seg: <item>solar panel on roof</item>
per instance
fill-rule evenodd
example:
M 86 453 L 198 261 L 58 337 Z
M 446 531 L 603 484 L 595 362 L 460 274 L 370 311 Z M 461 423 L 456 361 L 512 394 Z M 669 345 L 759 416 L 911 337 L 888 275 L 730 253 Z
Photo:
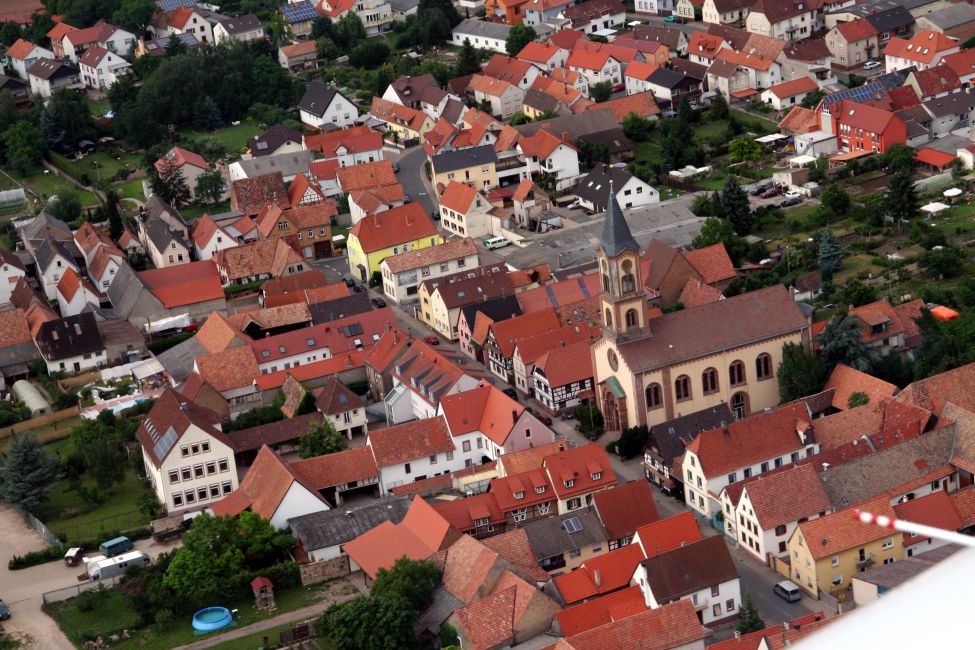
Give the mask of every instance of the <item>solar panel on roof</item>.
M 180 7 L 186 7 L 193 8 L 196 4 L 194 0 L 157 0 L 156 4 L 162 12 L 170 12 Z
M 301 2 L 293 3 L 280 7 L 280 11 L 288 22 L 293 23 L 316 19 L 320 15 L 312 4 L 306 1 Z
M 848 100 L 856 102 L 861 102 L 883 95 L 883 88 L 882 84 L 876 83 L 870 83 L 858 87 L 846 89 L 837 93 L 831 94 L 824 98 L 824 105 L 828 106 L 840 100 Z
M 154 454 L 157 459 L 164 459 L 172 448 L 177 440 L 178 436 L 174 428 L 170 427 L 162 438 L 154 447 Z
M 580 521 L 577 517 L 572 517 L 567 519 L 563 522 L 563 526 L 568 533 L 575 533 L 580 531 L 583 529 L 582 525 Z

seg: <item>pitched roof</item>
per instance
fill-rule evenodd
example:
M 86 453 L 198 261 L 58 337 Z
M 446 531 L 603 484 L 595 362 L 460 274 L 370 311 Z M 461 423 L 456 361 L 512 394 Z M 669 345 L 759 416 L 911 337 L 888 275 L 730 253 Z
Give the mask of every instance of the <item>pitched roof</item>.
M 105 347 L 97 327 L 96 319 L 90 311 L 79 314 L 41 323 L 35 337 L 35 342 L 42 356 L 49 361 L 54 361 L 104 351 Z
M 703 539 L 699 526 L 692 512 L 685 511 L 679 514 L 653 522 L 639 527 L 636 532 L 639 537 L 639 545 L 646 557 L 651 557 L 677 549 L 687 544 Z
M 342 190 L 346 192 L 385 186 L 397 183 L 391 162 L 387 160 L 380 160 L 370 163 L 360 163 L 340 168 L 337 173 L 337 179 Z
M 696 455 L 703 471 L 709 476 L 716 476 L 778 456 L 786 455 L 813 442 L 809 437 L 804 441 L 800 438 L 799 431 L 807 432 L 811 421 L 803 403 L 794 403 L 776 408 L 769 412 L 759 413 L 721 427 L 700 433 L 686 448 Z
M 639 527 L 660 520 L 648 482 L 644 480 L 638 480 L 597 492 L 593 496 L 594 505 L 611 539 L 620 539 L 632 536 Z
M 532 64 L 519 58 L 512 58 L 502 54 L 494 54 L 482 68 L 483 75 L 517 85 L 527 76 L 531 68 L 533 68 Z
M 971 49 L 964 49 L 959 52 L 950 54 L 944 56 L 941 63 L 949 67 L 960 77 L 964 77 L 970 75 L 975 74 L 975 50 Z
M 975 393 L 969 389 L 975 384 L 975 363 L 971 363 L 912 383 L 906 387 L 895 397 L 896 401 L 908 403 L 928 410 L 940 415 L 947 405 L 949 401 L 966 410 L 975 412 Z
M 506 570 L 499 579 L 490 595 L 455 611 L 455 616 L 473 650 L 487 650 L 514 641 L 514 636 L 529 605 L 535 596 L 547 598 L 532 586 L 513 573 Z
M 438 236 L 437 229 L 419 202 L 415 202 L 396 207 L 376 215 L 367 215 L 354 225 L 349 233 L 350 237 L 356 237 L 363 252 L 368 253 L 380 250 L 418 239 Z
M 816 420 L 813 427 L 816 438 L 823 450 L 834 449 L 858 441 L 865 435 L 869 437 L 874 447 L 888 446 L 904 440 L 916 437 L 922 433 L 931 419 L 931 412 L 919 407 L 894 400 L 880 398 L 865 405 L 835 413 Z
M 615 591 L 627 585 L 631 579 L 637 565 L 646 558 L 640 545 L 629 544 L 606 553 L 584 561 L 578 568 L 568 573 L 555 577 L 555 585 L 564 602 L 570 604 Z M 615 539 L 611 534 L 609 539 Z
M 606 624 L 643 612 L 648 609 L 639 585 L 635 585 L 595 600 L 560 611 L 556 615 L 562 634 L 569 637 Z
M 574 49 L 570 54 L 565 65 L 570 68 L 576 67 L 594 71 L 600 71 L 612 57 L 608 52 L 604 52 L 578 49 Z
M 445 419 L 441 416 L 411 421 L 384 429 L 369 431 L 368 442 L 373 451 L 378 468 L 387 467 L 454 450 L 454 444 L 447 427 Z
M 565 441 L 555 441 L 548 443 L 501 455 L 498 460 L 499 465 L 503 468 L 504 474 L 509 476 L 540 468 L 542 467 L 544 458 L 565 448 Z
M 771 86 L 767 90 L 777 97 L 783 99 L 814 91 L 818 89 L 817 83 L 808 77 L 800 77 L 795 79 Z
M 832 404 L 834 408 L 845 410 L 849 408 L 849 400 L 853 393 L 864 393 L 868 398 L 868 402 L 874 402 L 891 397 L 898 391 L 897 386 L 843 364 L 838 364 L 833 370 L 823 390 L 834 390 Z
M 342 508 L 312 513 L 288 519 L 288 523 L 295 537 L 299 540 L 306 552 L 340 545 L 351 540 L 384 522 L 399 523 L 405 515 L 410 505 L 410 500 L 403 497 L 385 497 L 360 506 L 352 506 L 346 505 Z
M 736 272 L 723 243 L 720 243 L 689 251 L 683 252 L 682 255 L 701 276 L 702 281 L 707 284 L 713 284 L 736 277 Z
M 290 206 L 282 172 L 277 171 L 269 173 L 236 180 L 231 183 L 231 193 L 236 209 L 247 214 L 257 214 L 268 201 L 281 208 L 285 208 Z
M 819 128 L 819 114 L 813 110 L 797 106 L 792 108 L 778 124 L 781 129 L 798 133 L 805 133 Z
M 338 452 L 293 461 L 292 465 L 295 472 L 316 490 L 321 490 L 338 485 L 350 484 L 372 478 L 378 478 L 379 474 L 371 449 L 365 446 L 352 448 Z
M 0 348 L 4 348 L 12 346 L 32 342 L 32 336 L 26 315 L 24 310 L 19 308 L 5 311 L 0 311 Z
M 594 444 L 586 444 L 578 447 L 563 449 L 544 458 L 543 465 L 551 480 L 554 489 L 559 498 L 564 499 L 616 485 L 617 481 L 607 453 L 601 446 Z
M 895 535 L 889 529 L 871 524 L 862 523 L 852 515 L 857 508 L 874 514 L 895 518 L 895 512 L 889 504 L 889 497 L 882 496 L 826 516 L 800 523 L 796 533 L 802 535 L 812 556 L 816 560 L 858 547 L 873 541 Z
M 478 191 L 471 185 L 454 180 L 450 180 L 447 184 L 440 196 L 440 205 L 463 214 L 467 214 L 478 195 Z
M 656 116 L 661 112 L 655 101 L 652 91 L 648 91 L 624 96 L 588 106 L 587 111 L 606 109 L 611 109 L 616 120 L 621 123 L 626 117 L 632 113 L 645 118 Z M 627 68 L 628 72 L 638 63 L 633 63 Z
M 668 650 L 685 646 L 702 641 L 705 635 L 704 629 L 701 625 L 694 607 L 689 598 L 654 609 L 648 609 L 640 613 L 611 622 L 565 639 L 555 646 L 556 650 L 604 650 L 611 647 L 617 650 Z
M 562 48 L 552 43 L 544 43 L 536 41 L 531 41 L 518 53 L 517 58 L 526 61 L 543 64 L 548 63 L 552 57 L 556 55 Z
M 489 340 L 493 340 L 503 357 L 509 358 L 513 355 L 517 341 L 528 336 L 554 330 L 561 327 L 554 309 L 549 309 L 513 317 L 502 321 L 494 322 L 490 327 Z
M 566 385 L 593 377 L 593 367 L 591 355 L 587 354 L 591 343 L 587 340 L 572 343 L 565 346 L 547 351 L 536 361 L 536 369 L 543 374 L 552 388 Z
M 601 544 L 609 539 L 604 527 L 593 509 L 588 507 L 552 517 L 535 518 L 523 524 L 535 557 L 540 561 L 557 556 L 561 556 L 567 552 L 578 551 Z
M 317 411 L 271 423 L 240 430 L 228 434 L 231 445 L 236 452 L 258 450 L 264 445 L 275 446 L 285 442 L 298 440 L 313 424 L 323 420 L 323 415 Z M 195 372 L 189 377 L 199 377 Z
M 803 464 L 784 471 L 758 475 L 744 487 L 761 528 L 765 530 L 771 530 L 780 525 L 796 522 L 831 510 L 832 505 L 813 464 Z
M 221 393 L 241 388 L 253 384 L 254 378 L 261 374 L 257 362 L 251 349 L 247 345 L 202 356 L 196 359 L 197 370 L 203 379 Z
M 471 390 L 443 397 L 440 402 L 440 407 L 451 435 L 455 437 L 476 431 L 479 431 L 500 446 L 504 445 L 517 419 L 524 411 L 523 406 L 490 384 L 483 381 L 479 386 Z
M 19 37 L 5 52 L 5 56 L 19 60 L 25 60 L 37 46 L 30 41 Z
M 473 531 L 476 527 L 475 522 L 485 520 L 492 526 L 504 524 L 505 516 L 498 504 L 494 494 L 490 493 L 481 493 L 468 497 L 434 503 L 434 507 L 457 531 L 466 532 Z M 460 598 L 458 594 L 452 591 L 454 595 Z
M 920 63 L 930 64 L 938 54 L 946 50 L 959 47 L 959 41 L 932 30 L 925 29 L 919 31 L 909 39 L 894 37 L 890 38 L 884 50 L 885 56 L 902 58 Z
M 222 271 L 222 275 L 231 281 L 264 275 L 279 276 L 286 272 L 285 267 L 299 263 L 304 260 L 282 237 L 268 240 L 260 240 L 234 247 L 220 250 L 212 257 L 212 262 Z
M 901 520 L 933 527 L 948 531 L 957 531 L 967 526 L 956 508 L 955 503 L 947 491 L 939 490 L 928 495 L 900 503 L 893 506 L 896 517 Z M 920 543 L 930 538 L 924 535 L 913 536 L 908 533 L 904 533 L 904 545 L 912 545 Z
M 338 150 L 343 149 L 348 153 L 356 153 L 383 148 L 382 134 L 365 125 L 357 125 L 318 134 L 308 134 L 304 135 L 306 147 L 311 150 L 320 150 L 326 158 L 332 158 L 338 155 Z
M 259 157 L 269 155 L 273 153 L 280 147 L 290 141 L 297 144 L 303 143 L 301 132 L 284 126 L 280 124 L 275 124 L 268 129 L 262 134 L 248 140 L 247 146 L 252 156 Z
M 221 422 L 217 414 L 188 400 L 170 388 L 166 388 L 156 400 L 137 430 L 136 435 L 150 461 L 158 468 L 170 453 L 179 439 L 191 426 L 195 426 L 229 446 L 226 436 L 215 428 Z
M 674 600 L 709 587 L 739 578 L 738 572 L 722 535 L 705 538 L 659 555 L 650 557 L 641 563 L 647 572 L 648 588 L 658 602 Z
M 369 112 L 375 119 L 405 127 L 418 133 L 423 127 L 425 122 L 431 118 L 423 111 L 405 106 L 374 96 Z
M 960 89 L 962 85 L 959 77 L 950 66 L 944 65 L 940 65 L 924 70 L 912 72 L 918 85 L 921 97 L 926 97 L 949 92 Z
M 281 506 L 293 483 L 297 482 L 322 503 L 325 509 L 327 505 L 316 489 L 308 486 L 286 461 L 275 453 L 265 444 L 260 449 L 253 463 L 246 473 L 237 490 L 211 506 L 215 516 L 235 515 L 245 510 L 249 510 L 267 519 L 271 519 Z
M 78 30 L 78 28 L 72 26 L 62 21 L 56 21 L 53 27 L 45 34 L 52 43 L 59 42 L 67 33 Z
M 320 411 L 326 415 L 337 415 L 353 409 L 362 408 L 364 404 L 361 398 L 350 390 L 334 376 L 328 379 L 326 384 L 316 391 L 316 405 Z

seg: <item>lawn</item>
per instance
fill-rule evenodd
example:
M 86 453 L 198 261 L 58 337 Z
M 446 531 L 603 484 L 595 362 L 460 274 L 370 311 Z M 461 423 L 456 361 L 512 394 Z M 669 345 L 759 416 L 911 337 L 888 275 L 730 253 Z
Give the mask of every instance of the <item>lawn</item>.
M 657 142 L 651 140 L 637 145 L 635 149 L 635 160 L 642 162 L 659 164 L 662 160 L 662 146 Z
M 214 137 L 221 141 L 229 151 L 240 151 L 245 147 L 248 140 L 261 134 L 262 130 L 256 126 L 242 121 L 241 123 L 235 126 L 231 126 L 212 132 L 202 132 L 186 130 L 180 132 L 184 135 L 194 139 L 206 137 Z
M 89 177 L 96 180 L 100 177 L 102 183 L 106 185 L 110 183 L 116 173 L 121 169 L 139 168 L 141 161 L 141 156 L 137 154 L 118 152 L 114 155 L 107 151 L 99 151 L 85 156 L 82 160 L 73 162 L 87 173 Z
M 190 616 L 165 628 L 151 628 L 135 629 L 139 617 L 126 603 L 117 588 L 109 591 L 93 610 L 86 612 L 79 611 L 74 599 L 51 605 L 49 609 L 50 613 L 69 639 L 77 645 L 81 645 L 84 635 L 93 636 L 110 634 L 128 628 L 133 637 L 111 646 L 116 649 L 127 650 L 166 650 L 198 640 L 202 637 L 195 634 L 190 622 Z M 252 597 L 233 603 L 214 603 L 238 610 L 240 617 L 237 625 L 230 630 L 311 605 L 319 600 L 319 589 L 297 588 L 275 593 L 277 609 L 272 612 L 257 612 Z M 265 634 L 274 638 L 285 626 L 274 628 L 274 637 L 270 631 L 254 635 L 219 646 L 231 648 L 255 648 L 259 644 L 242 645 L 245 639 L 260 641 Z
M 47 450 L 52 453 L 61 452 L 62 448 L 58 443 L 69 435 L 72 428 L 82 421 L 80 417 L 76 417 L 31 430 L 29 433 L 33 434 L 39 441 L 47 446 Z M 0 439 L 0 453 L 5 452 L 9 446 L 11 437 Z
M 777 131 L 778 127 L 774 121 L 766 119 L 732 108 L 731 112 L 739 122 L 745 125 L 750 129 L 772 132 Z
M 274 647 L 280 640 L 280 633 L 293 627 L 294 623 L 290 623 L 274 627 L 265 631 L 256 633 L 230 641 L 211 646 L 212 650 L 253 650 L 262 646 L 264 637 L 268 638 L 270 647 Z M 330 641 L 328 637 L 316 637 L 315 641 L 322 650 L 333 650 L 334 646 Z
M 121 193 L 121 197 L 134 199 L 145 202 L 146 198 L 143 191 L 142 178 L 137 178 L 118 184 L 112 186 L 114 190 Z
M 91 191 L 82 190 L 70 182 L 46 170 L 39 168 L 26 177 L 18 177 L 42 198 L 47 198 L 69 189 L 73 189 L 78 193 L 82 206 L 93 206 L 98 204 L 98 199 Z
M 212 215 L 229 211 L 230 207 L 229 200 L 215 204 L 198 202 L 179 209 L 180 214 L 187 220 L 194 220 L 200 218 L 205 213 Z
M 127 468 L 123 482 L 115 486 L 107 493 L 105 501 L 101 504 L 89 509 L 89 505 L 81 495 L 71 487 L 69 482 L 65 480 L 60 481 L 51 492 L 50 498 L 39 510 L 36 514 L 54 532 L 59 535 L 66 534 L 70 541 L 93 538 L 102 534 L 139 527 L 148 523 L 149 518 L 138 510 L 138 501 L 143 489 L 141 481 L 133 470 Z M 88 488 L 94 488 L 94 483 L 86 482 Z M 67 450 L 62 448 L 61 454 Z

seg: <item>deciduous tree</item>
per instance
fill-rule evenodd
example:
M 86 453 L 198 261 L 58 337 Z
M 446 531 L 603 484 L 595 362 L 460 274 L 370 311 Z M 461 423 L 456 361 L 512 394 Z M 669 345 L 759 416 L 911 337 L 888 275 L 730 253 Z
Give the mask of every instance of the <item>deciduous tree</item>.
M 299 446 L 299 455 L 303 458 L 318 456 L 345 450 L 348 446 L 347 438 L 337 431 L 328 419 L 324 419 L 314 424 L 301 436 Z
M 215 204 L 219 201 L 223 189 L 224 183 L 220 173 L 211 169 L 201 174 L 197 179 L 195 190 L 196 195 L 198 199 L 205 200 Z
M 521 23 L 516 25 L 512 26 L 506 41 L 506 50 L 509 56 L 514 57 L 529 43 L 535 40 L 537 36 L 536 32 L 531 26 Z
M 609 100 L 612 94 L 612 84 L 608 81 L 604 81 L 593 84 L 589 87 L 590 96 L 594 103 L 601 103 Z
M 45 138 L 39 129 L 27 120 L 22 120 L 15 123 L 0 135 L 0 140 L 4 145 L 3 157 L 11 168 L 22 174 L 26 174 L 39 163 L 46 149 Z
M 0 500 L 30 512 L 36 511 L 47 499 L 51 490 L 60 478 L 60 469 L 58 461 L 46 452 L 35 437 L 28 433 L 21 433 L 14 436 L 9 450 L 4 458 L 5 472 L 3 481 L 0 485 Z
M 731 141 L 729 145 L 729 159 L 731 163 L 748 162 L 756 160 L 761 156 L 761 146 L 750 137 L 739 137 Z
M 371 590 L 372 595 L 378 597 L 398 595 L 403 597 L 415 612 L 421 611 L 431 600 L 433 590 L 440 584 L 440 571 L 433 562 L 425 560 L 412 560 L 404 557 L 397 560 L 391 569 L 379 568 Z
M 822 360 L 808 352 L 800 343 L 786 343 L 783 347 L 783 357 L 777 369 L 780 400 L 783 404 L 808 395 L 815 394 L 821 390 L 826 380 L 826 367 Z

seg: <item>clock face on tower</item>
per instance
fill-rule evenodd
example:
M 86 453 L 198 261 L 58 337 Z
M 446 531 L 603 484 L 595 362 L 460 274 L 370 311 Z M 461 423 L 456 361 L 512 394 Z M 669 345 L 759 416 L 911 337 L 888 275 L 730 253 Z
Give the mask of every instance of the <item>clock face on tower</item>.
M 616 353 L 614 349 L 609 349 L 607 353 L 608 361 L 610 366 L 613 371 L 618 371 L 618 358 Z

